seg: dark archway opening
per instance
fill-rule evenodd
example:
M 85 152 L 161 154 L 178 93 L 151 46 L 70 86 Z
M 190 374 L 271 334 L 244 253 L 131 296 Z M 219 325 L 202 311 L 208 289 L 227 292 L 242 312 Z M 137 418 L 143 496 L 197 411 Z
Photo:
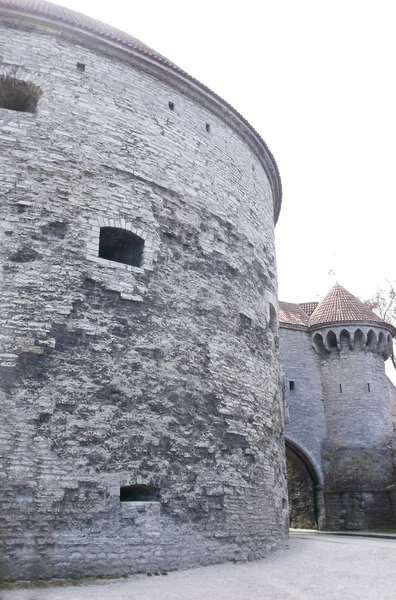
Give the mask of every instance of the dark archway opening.
M 289 523 L 291 528 L 314 529 L 318 528 L 318 510 L 316 496 L 316 489 L 318 484 L 316 473 L 305 457 L 293 443 L 286 441 L 286 458 L 288 489 L 289 505 Z

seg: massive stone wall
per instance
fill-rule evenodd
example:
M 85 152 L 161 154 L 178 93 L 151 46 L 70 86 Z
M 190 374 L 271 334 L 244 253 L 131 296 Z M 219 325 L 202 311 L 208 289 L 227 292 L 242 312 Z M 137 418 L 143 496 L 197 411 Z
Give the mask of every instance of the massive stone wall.
M 285 432 L 288 456 L 287 467 L 290 518 L 292 527 L 318 527 L 322 528 L 326 527 L 323 491 L 322 455 L 322 445 L 325 434 L 325 422 L 320 365 L 320 360 L 312 345 L 308 330 L 283 325 L 280 329 L 280 352 L 284 373 L 285 400 L 288 416 Z
M 36 114 L 0 109 L 1 281 L 1 472 L 0 571 L 3 579 L 159 570 L 258 557 L 285 543 L 287 515 L 283 423 L 276 327 L 268 303 L 277 306 L 272 193 L 262 164 L 241 137 L 209 111 L 161 81 L 116 60 L 44 33 L 0 26 L 0 75 L 34 83 L 42 92 Z M 146 241 L 142 265 L 129 266 L 97 257 L 100 227 L 123 227 Z M 120 486 L 144 484 L 160 490 L 159 501 L 120 502 Z
M 280 331 L 280 352 L 285 378 L 285 392 L 289 415 L 289 421 L 285 429 L 286 438 L 294 442 L 308 455 L 320 478 L 322 473 L 321 466 L 321 456 L 322 444 L 325 433 L 325 418 L 323 405 L 320 360 L 312 346 L 309 331 L 281 326 Z

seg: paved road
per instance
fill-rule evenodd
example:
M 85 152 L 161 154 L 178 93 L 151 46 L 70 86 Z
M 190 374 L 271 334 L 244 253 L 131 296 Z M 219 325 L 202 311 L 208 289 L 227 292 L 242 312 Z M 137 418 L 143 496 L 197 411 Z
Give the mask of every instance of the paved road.
M 0 600 L 297 600 L 396 600 L 396 540 L 326 536 L 303 534 L 292 534 L 290 542 L 290 549 L 272 556 L 266 560 L 249 563 L 229 564 L 171 573 L 167 576 L 149 577 L 140 575 L 124 580 L 75 587 L 4 591 L 0 593 Z

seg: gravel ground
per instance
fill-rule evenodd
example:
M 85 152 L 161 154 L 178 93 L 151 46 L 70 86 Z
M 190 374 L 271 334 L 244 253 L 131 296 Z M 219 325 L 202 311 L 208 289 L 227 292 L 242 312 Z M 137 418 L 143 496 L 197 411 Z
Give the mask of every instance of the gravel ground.
M 312 535 L 306 534 L 292 534 L 290 542 L 290 549 L 276 554 L 265 560 L 246 563 L 219 565 L 172 573 L 167 576 L 149 577 L 141 575 L 133 576 L 128 579 L 81 586 L 34 589 L 17 589 L 0 592 L 0 600 L 219 600 L 396 600 L 396 540 Z

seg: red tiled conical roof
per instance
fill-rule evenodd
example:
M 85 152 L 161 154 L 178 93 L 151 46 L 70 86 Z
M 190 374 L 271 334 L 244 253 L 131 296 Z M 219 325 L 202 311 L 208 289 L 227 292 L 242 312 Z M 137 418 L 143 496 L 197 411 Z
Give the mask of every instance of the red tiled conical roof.
M 337 283 L 319 304 L 312 314 L 309 320 L 309 327 L 344 322 L 362 322 L 375 323 L 384 326 L 393 331 L 393 327 L 386 323 L 369 308 L 344 288 Z

